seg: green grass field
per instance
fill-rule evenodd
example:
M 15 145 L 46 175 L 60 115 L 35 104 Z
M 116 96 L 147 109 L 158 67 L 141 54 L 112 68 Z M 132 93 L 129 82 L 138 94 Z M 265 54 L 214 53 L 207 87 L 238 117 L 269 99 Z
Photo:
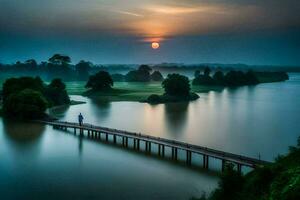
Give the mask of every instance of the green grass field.
M 164 93 L 163 89 L 160 82 L 152 82 L 148 83 L 136 82 L 115 82 L 112 91 L 99 92 L 93 97 L 105 101 L 142 101 L 152 94 L 156 94 L 160 95 Z M 70 82 L 65 82 L 68 94 L 71 95 L 81 95 L 83 94 L 88 90 L 84 87 L 86 83 L 85 81 L 72 81 Z M 212 86 L 192 86 L 192 92 L 201 93 L 205 93 L 205 92 L 222 90 L 222 87 Z M 0 83 L 1 88 L 5 80 L 1 78 Z
M 152 94 L 156 94 L 160 95 L 164 93 L 163 89 L 160 82 L 140 83 L 142 82 L 115 82 L 112 90 L 100 92 L 98 92 L 92 96 L 100 100 L 107 101 L 142 101 Z M 85 82 L 66 82 L 67 90 L 70 95 L 80 95 L 87 91 L 84 87 Z M 215 91 L 222 90 L 222 87 L 212 86 L 192 86 L 192 91 L 197 93 L 201 93 L 208 92 L 213 90 Z

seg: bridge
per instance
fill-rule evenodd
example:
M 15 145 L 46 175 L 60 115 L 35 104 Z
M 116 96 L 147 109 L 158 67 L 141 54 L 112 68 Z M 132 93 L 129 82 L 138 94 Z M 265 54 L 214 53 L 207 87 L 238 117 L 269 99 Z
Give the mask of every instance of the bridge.
M 151 148 L 155 144 L 158 148 L 158 156 L 165 157 L 166 152 L 166 148 L 171 148 L 171 159 L 177 161 L 178 159 L 178 150 L 182 150 L 186 153 L 185 160 L 187 165 L 192 165 L 192 155 L 197 154 L 203 157 L 203 168 L 208 170 L 209 166 L 209 158 L 212 158 L 220 160 L 222 164 L 222 172 L 225 168 L 226 163 L 232 163 L 236 165 L 237 171 L 241 173 L 243 165 L 252 168 L 254 168 L 270 164 L 270 162 L 254 158 L 213 149 L 201 146 L 178 141 L 157 137 L 146 135 L 139 133 L 130 132 L 122 130 L 113 129 L 89 124 L 84 124 L 81 126 L 77 123 L 54 121 L 39 121 L 37 122 L 50 125 L 54 128 L 66 131 L 70 128 L 76 136 L 78 130 L 79 135 L 82 136 L 86 135 L 88 137 L 92 139 L 99 140 L 103 140 L 107 142 L 111 142 L 114 144 L 118 144 L 118 138 L 121 138 L 122 143 L 121 143 L 124 148 L 130 148 L 128 140 L 131 140 L 133 145 L 133 149 L 139 151 L 144 151 L 151 154 L 152 152 Z M 141 147 L 143 142 L 143 150 Z

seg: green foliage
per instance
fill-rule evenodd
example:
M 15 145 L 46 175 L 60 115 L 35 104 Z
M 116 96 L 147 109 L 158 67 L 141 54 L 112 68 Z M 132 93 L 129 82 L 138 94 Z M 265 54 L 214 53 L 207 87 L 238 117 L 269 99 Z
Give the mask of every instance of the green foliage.
M 71 58 L 69 56 L 58 54 L 54 54 L 48 61 L 53 64 L 57 64 L 59 65 L 66 64 L 71 62 Z
M 29 119 L 35 119 L 43 116 L 45 111 L 47 107 L 47 102 L 46 100 L 40 92 L 30 89 L 24 89 L 24 90 L 10 94 L 4 102 L 3 107 L 3 112 L 5 116 L 10 118 Z
M 255 199 L 260 200 L 296 200 L 300 199 L 300 136 L 298 140 L 298 145 L 294 147 L 290 147 L 290 152 L 285 156 L 281 156 L 277 159 L 275 163 L 271 165 L 257 168 L 245 176 L 241 176 L 231 168 L 227 168 L 225 172 L 222 174 L 219 186 L 210 196 L 208 199 L 211 200 L 224 200 L 228 199 L 233 200 L 237 199 L 240 200 L 251 200 Z
M 4 115 L 11 118 L 30 119 L 37 118 L 42 116 L 47 106 L 52 106 L 56 105 L 69 104 L 70 100 L 68 95 L 66 91 L 66 87 L 64 83 L 59 79 L 54 79 L 48 86 L 44 84 L 42 80 L 38 77 L 34 78 L 30 77 L 21 77 L 19 78 L 15 78 L 7 79 L 3 85 L 3 109 Z
M 164 78 L 163 78 L 162 74 L 158 71 L 154 71 L 151 75 L 151 80 L 154 81 L 163 81 Z
M 214 79 L 209 76 L 203 75 L 198 75 L 200 76 L 196 76 L 198 77 L 194 79 L 192 83 L 194 84 L 192 85 L 216 85 L 216 83 Z
M 224 73 L 222 71 L 219 71 L 215 72 L 215 74 L 213 76 L 214 81 L 215 80 L 217 85 L 221 85 L 225 82 L 224 77 Z
M 215 72 L 216 73 L 212 76 L 214 77 L 209 76 L 210 70 L 206 69 L 204 75 L 200 75 L 196 77 L 193 81 L 193 85 L 212 85 L 229 86 L 233 86 L 254 85 L 259 83 L 259 82 L 254 72 L 250 70 L 249 71 L 245 73 L 241 71 L 236 71 L 232 70 L 228 72 L 224 75 L 223 72 L 219 71 Z
M 197 78 L 200 74 L 200 70 L 196 70 L 194 74 L 194 78 Z
M 50 105 L 50 106 L 54 106 L 68 104 L 70 103 L 70 99 L 67 93 L 65 84 L 60 80 L 62 79 L 53 79 L 51 83 L 45 88 L 44 93 L 44 94 L 48 101 Z
M 133 70 L 127 73 L 125 76 L 126 81 L 131 82 L 149 82 L 151 79 L 150 75 L 150 71 L 153 70 L 147 65 L 141 65 L 138 70 Z
M 164 89 L 166 94 L 173 96 L 188 96 L 190 92 L 190 86 L 189 79 L 185 76 L 177 74 L 169 74 L 166 79 L 162 82 L 162 85 Z
M 91 68 L 92 63 L 87 61 L 82 60 L 77 64 L 75 66 L 76 73 L 77 75 L 77 79 L 80 80 L 88 80 L 89 76 L 89 72 Z
M 109 73 L 105 71 L 101 71 L 96 74 L 91 76 L 90 77 L 85 87 L 87 88 L 91 88 L 93 90 L 97 91 L 109 89 L 113 86 L 113 81 Z
M 142 65 L 137 69 L 140 71 L 148 71 L 149 73 L 153 70 L 147 65 Z
M 224 172 L 221 176 L 221 178 L 219 182 L 219 186 L 217 190 L 214 191 L 211 197 L 211 199 L 215 199 L 230 200 L 239 200 L 239 192 L 240 190 L 241 192 L 244 181 L 244 180 L 243 176 L 235 170 L 234 171 L 234 166 L 231 164 L 227 164 Z
M 204 72 L 204 76 L 209 76 L 211 71 L 209 67 L 205 67 Z
M 289 77 L 287 73 L 285 72 L 254 72 L 256 77 L 257 77 L 260 83 L 273 82 L 284 81 L 289 79 Z
M 293 168 L 292 168 L 285 171 L 279 174 L 272 183 L 271 185 L 269 199 L 274 200 L 296 200 L 300 199 L 300 166 L 297 167 Z
M 3 85 L 3 100 L 5 101 L 8 96 L 13 93 L 21 91 L 25 89 L 30 89 L 42 92 L 44 87 L 43 85 L 43 81 L 38 77 L 34 78 L 30 77 L 22 77 L 18 78 L 13 78 L 7 79 Z
M 160 95 L 152 94 L 147 98 L 147 102 L 148 102 L 152 104 L 156 104 L 161 103 L 162 100 L 161 99 Z

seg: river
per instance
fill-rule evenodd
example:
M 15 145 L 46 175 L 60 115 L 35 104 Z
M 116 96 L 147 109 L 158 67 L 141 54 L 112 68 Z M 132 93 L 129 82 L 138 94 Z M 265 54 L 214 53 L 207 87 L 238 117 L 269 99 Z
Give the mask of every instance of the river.
M 85 199 L 188 199 L 193 196 L 199 197 L 202 192 L 209 192 L 216 187 L 218 179 L 215 173 L 204 171 L 197 167 L 191 168 L 152 156 L 146 155 L 103 143 L 80 138 L 40 124 L 13 123 L 0 118 L 0 191 L 2 199 Z M 295 145 L 300 132 L 300 74 L 290 74 L 290 80 L 285 82 L 261 84 L 256 86 L 249 86 L 232 89 L 227 88 L 220 92 L 212 92 L 201 94 L 199 100 L 189 103 L 181 103 L 152 106 L 144 103 L 128 102 L 118 102 L 106 103 L 94 101 L 81 96 L 71 96 L 75 100 L 84 100 L 86 104 L 51 109 L 49 113 L 64 121 L 76 121 L 77 115 L 81 112 L 88 123 L 147 134 L 187 142 L 230 152 L 272 161 L 279 154 L 286 153 L 289 145 Z M 211 168 L 218 170 L 217 162 L 211 161 Z M 201 162 L 194 157 L 193 161 L 196 165 Z M 184 160 L 184 155 L 179 153 L 179 159 Z

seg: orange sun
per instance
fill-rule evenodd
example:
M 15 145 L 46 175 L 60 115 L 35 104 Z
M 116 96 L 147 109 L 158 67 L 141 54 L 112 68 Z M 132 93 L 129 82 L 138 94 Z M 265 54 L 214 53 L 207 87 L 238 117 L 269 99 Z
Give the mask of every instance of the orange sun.
M 158 42 L 153 42 L 151 45 L 152 49 L 158 49 L 160 46 Z

